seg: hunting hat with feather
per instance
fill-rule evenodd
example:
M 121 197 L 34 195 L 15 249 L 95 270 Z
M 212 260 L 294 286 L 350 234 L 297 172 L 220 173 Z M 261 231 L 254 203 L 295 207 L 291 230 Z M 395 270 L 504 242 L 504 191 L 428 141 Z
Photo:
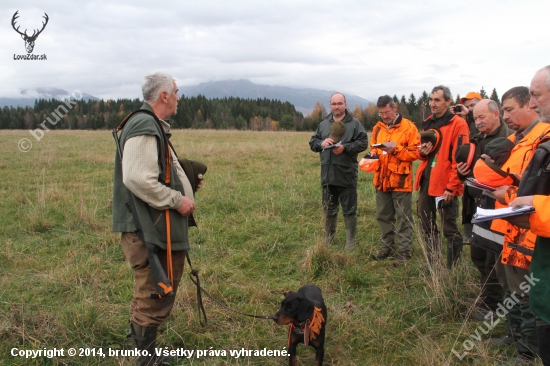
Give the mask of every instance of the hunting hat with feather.
M 199 161 L 186 159 L 187 158 L 179 158 L 178 161 L 183 169 L 191 184 L 194 193 L 195 191 L 196 193 L 199 183 L 204 179 L 204 175 L 207 170 L 207 165 Z

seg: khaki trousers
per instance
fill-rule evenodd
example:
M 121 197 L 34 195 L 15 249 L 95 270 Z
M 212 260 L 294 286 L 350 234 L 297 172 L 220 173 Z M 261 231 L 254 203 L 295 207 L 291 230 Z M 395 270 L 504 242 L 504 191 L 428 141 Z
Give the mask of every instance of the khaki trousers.
M 121 245 L 127 261 L 129 265 L 134 271 L 134 294 L 130 306 L 130 322 L 143 327 L 158 327 L 166 320 L 170 313 L 174 303 L 175 297 L 166 297 L 159 299 L 151 299 L 150 295 L 156 292 L 155 285 L 148 261 L 146 246 L 135 233 L 122 233 L 121 240 Z M 174 282 L 172 285 L 175 294 L 179 285 L 183 273 L 186 251 L 173 251 L 172 255 Z M 159 259 L 166 273 L 167 252 L 161 249 L 158 253 Z

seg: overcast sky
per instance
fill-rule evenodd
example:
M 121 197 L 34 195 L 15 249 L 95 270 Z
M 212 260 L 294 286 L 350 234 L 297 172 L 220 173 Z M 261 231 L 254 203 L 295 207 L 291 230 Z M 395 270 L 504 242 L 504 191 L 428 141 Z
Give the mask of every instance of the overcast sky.
M 260 84 L 342 91 L 374 101 L 382 94 L 417 95 L 439 84 L 450 86 L 454 96 L 484 87 L 488 95 L 495 86 L 499 95 L 511 87 L 529 84 L 536 70 L 550 63 L 550 46 L 547 20 L 550 14 L 550 0 L 504 0 L 448 1 L 419 0 L 353 1 L 293 0 L 263 1 L 259 0 L 169 1 L 19 1 L 2 0 L 0 24 L 0 97 L 16 97 L 22 90 L 40 87 L 57 87 L 69 91 L 78 90 L 102 98 L 142 98 L 140 86 L 143 75 L 154 70 L 166 71 L 175 77 L 179 85 L 194 85 L 208 81 L 245 78 Z M 14 60 L 14 55 L 26 55 L 24 42 L 11 26 L 12 15 L 18 10 L 17 26 L 31 34 L 42 26 L 44 11 L 49 17 L 49 22 L 37 39 L 33 54 L 48 56 L 46 61 Z

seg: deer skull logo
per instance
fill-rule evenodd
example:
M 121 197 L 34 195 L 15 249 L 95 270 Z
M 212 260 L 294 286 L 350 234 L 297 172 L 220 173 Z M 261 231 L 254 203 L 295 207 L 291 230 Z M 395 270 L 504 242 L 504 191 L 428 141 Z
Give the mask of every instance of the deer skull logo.
M 28 54 L 32 53 L 35 43 L 37 37 L 44 29 L 48 22 L 49 18 L 45 12 L 45 22 L 41 22 L 43 23 L 42 29 L 38 30 L 34 30 L 33 34 L 31 36 L 27 35 L 27 30 L 24 32 L 19 31 L 19 25 L 16 29 L 16 20 L 19 16 L 17 10 L 12 18 L 12 26 L 16 32 L 20 34 L 22 38 L 25 42 L 25 47 Z

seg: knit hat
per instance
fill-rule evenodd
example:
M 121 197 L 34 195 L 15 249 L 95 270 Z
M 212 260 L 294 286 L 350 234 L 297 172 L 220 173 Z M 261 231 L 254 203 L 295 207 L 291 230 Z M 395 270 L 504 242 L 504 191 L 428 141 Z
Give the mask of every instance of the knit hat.
M 368 154 L 367 154 L 360 160 L 359 165 L 362 170 L 366 172 L 371 172 L 375 171 L 379 164 L 379 155 L 372 156 Z
M 329 138 L 330 138 L 336 143 L 340 142 L 341 139 L 344 133 L 346 128 L 344 123 L 341 121 L 335 121 L 331 123 L 330 130 L 330 134 Z
M 460 99 L 460 104 L 462 104 L 467 100 L 473 99 L 476 98 L 480 100 L 482 100 L 483 99 L 481 95 L 479 93 L 475 92 L 470 92 L 466 94 L 466 96 Z
M 514 147 L 514 143 L 508 139 L 503 137 L 498 137 L 489 142 L 485 147 L 484 153 L 489 156 L 494 160 L 495 165 L 500 167 L 510 158 L 511 152 Z

